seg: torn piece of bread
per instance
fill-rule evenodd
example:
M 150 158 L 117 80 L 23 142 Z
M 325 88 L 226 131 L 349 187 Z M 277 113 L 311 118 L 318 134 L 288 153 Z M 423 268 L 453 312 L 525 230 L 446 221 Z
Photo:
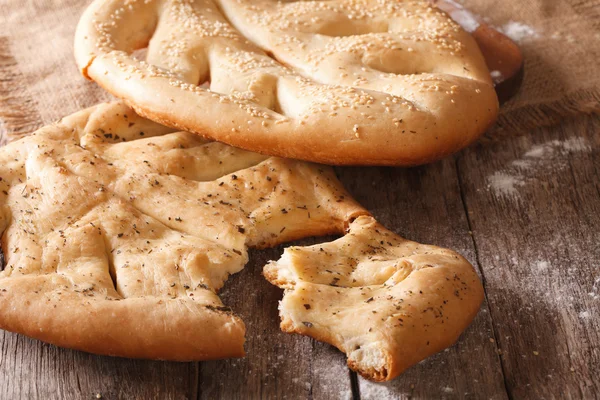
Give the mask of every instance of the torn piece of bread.
M 280 259 L 265 266 L 264 275 L 272 283 L 285 289 L 284 297 L 279 305 L 282 331 L 303 334 L 331 344 L 347 354 L 349 367 L 369 379 L 383 381 L 392 379 L 414 364 L 454 343 L 476 315 L 483 300 L 483 288 L 474 269 L 463 257 L 452 251 L 406 240 L 389 231 L 369 216 L 361 216 L 351 223 L 347 235 L 335 241 L 307 247 L 288 247 Z
M 143 115 L 158 122 L 256 152 L 329 164 L 412 165 L 433 161 L 459 150 L 476 140 L 497 117 L 498 103 L 486 64 L 474 39 L 446 14 L 426 1 L 368 0 L 297 1 L 253 0 L 95 0 L 80 19 L 75 38 L 75 54 L 78 65 L 83 74 L 125 101 Z M 143 61 L 136 58 L 134 51 L 147 47 L 147 57 Z
M 269 158 L 158 125 L 139 116 L 122 103 L 110 103 L 84 110 L 0 149 L 0 244 L 3 255 L 0 266 L 0 327 L 64 347 L 106 355 L 173 360 L 199 360 L 243 356 L 244 324 L 216 295 L 230 274 L 240 271 L 248 260 L 247 248 L 272 246 L 291 239 L 330 233 L 342 233 L 354 216 L 369 214 L 347 194 L 330 168 L 291 160 Z

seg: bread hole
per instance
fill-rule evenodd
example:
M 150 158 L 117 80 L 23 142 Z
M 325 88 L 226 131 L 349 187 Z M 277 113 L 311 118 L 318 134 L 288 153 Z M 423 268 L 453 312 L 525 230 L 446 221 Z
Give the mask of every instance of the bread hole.
M 116 269 L 113 262 L 112 257 L 109 256 L 108 259 L 109 274 L 111 278 L 113 285 L 114 288 L 117 293 L 121 294 L 118 289 L 117 286 L 117 276 Z
M 281 105 L 279 96 L 278 95 L 278 83 L 274 85 L 273 86 L 273 99 L 272 110 L 277 113 L 283 115 L 285 114 Z
M 315 33 L 326 36 L 335 37 L 342 37 L 362 35 L 377 33 L 384 33 L 388 32 L 388 24 L 384 21 L 375 23 L 373 22 L 368 23 L 349 20 L 342 21 L 334 21 L 321 25 Z
M 147 57 L 148 49 L 148 47 L 146 46 L 135 50 L 131 53 L 131 57 L 136 60 L 141 61 L 145 61 Z
M 264 50 L 263 50 L 268 57 L 269 57 L 281 65 L 291 70 L 295 70 L 295 67 L 294 69 L 293 65 L 286 63 L 279 59 L 277 57 L 272 51 Z M 299 71 L 297 71 L 295 72 L 299 73 Z
M 103 29 L 103 34 L 113 40 L 110 46 L 111 50 L 123 51 L 130 54 L 137 51 L 148 47 L 150 41 L 154 35 L 158 26 L 159 15 L 156 13 L 150 18 L 136 18 L 137 10 L 133 7 L 126 9 L 124 13 L 122 8 L 119 13 L 114 13 L 109 16 L 111 23 Z M 124 23 L 116 23 L 116 20 L 126 21 Z
M 201 75 L 199 82 L 198 81 L 197 86 L 204 89 L 211 90 L 210 88 L 211 82 L 211 71 L 210 66 L 207 70 L 206 74 L 203 78 Z
M 430 70 L 424 70 L 423 65 L 416 64 L 421 62 L 417 57 L 404 57 L 403 62 L 398 62 L 398 56 L 406 56 L 407 51 L 403 49 L 400 50 L 389 50 L 382 52 L 372 53 L 366 53 L 362 58 L 362 63 L 371 69 L 385 73 L 389 73 L 399 75 L 416 75 L 433 72 Z
M 367 217 L 371 217 L 371 214 L 365 210 L 358 210 L 360 211 L 355 211 L 354 213 L 347 217 L 347 219 L 344 223 L 344 230 L 346 233 L 349 229 L 351 224 L 356 221 L 356 219 L 363 216 Z

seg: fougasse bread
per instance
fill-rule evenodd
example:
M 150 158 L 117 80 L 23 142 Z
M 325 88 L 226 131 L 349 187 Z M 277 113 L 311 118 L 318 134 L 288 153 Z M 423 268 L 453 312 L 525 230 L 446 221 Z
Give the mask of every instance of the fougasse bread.
M 253 153 L 159 125 L 139 116 L 121 102 L 101 104 L 75 114 L 0 149 L 0 225 L 2 256 L 0 268 L 0 327 L 64 347 L 112 356 L 172 360 L 200 360 L 244 356 L 245 325 L 218 297 L 218 292 L 229 276 L 241 270 L 248 260 L 248 247 L 267 247 L 298 238 L 332 233 L 346 235 L 333 242 L 306 248 L 290 247 L 279 261 L 265 266 L 265 275 L 271 282 L 287 289 L 281 307 L 282 330 L 308 335 L 331 343 L 347 353 L 350 367 L 375 380 L 391 379 L 409 366 L 453 343 L 474 317 L 482 300 L 482 286 L 470 263 L 452 251 L 407 241 L 381 227 L 344 189 L 329 167 Z
M 409 367 L 453 344 L 475 316 L 483 299 L 483 289 L 473 268 L 463 257 L 452 251 L 433 246 L 419 244 L 400 237 L 379 224 L 370 216 L 361 216 L 352 222 L 346 235 L 336 241 L 305 247 L 291 247 L 286 249 L 280 260 L 264 267 L 264 275 L 269 281 L 285 290 L 284 298 L 279 305 L 282 331 L 303 334 L 331 344 L 347 354 L 349 367 L 371 380 L 382 381 L 393 379 Z
M 484 60 L 474 39 L 447 15 L 426 1 L 368 0 L 298 1 L 252 0 L 95 0 L 81 17 L 75 37 L 75 56 L 82 73 L 150 119 L 254 152 L 330 164 L 391 165 L 416 165 L 439 159 L 470 144 L 492 124 L 498 113 L 498 101 Z M 135 51 L 147 47 L 146 55 Z

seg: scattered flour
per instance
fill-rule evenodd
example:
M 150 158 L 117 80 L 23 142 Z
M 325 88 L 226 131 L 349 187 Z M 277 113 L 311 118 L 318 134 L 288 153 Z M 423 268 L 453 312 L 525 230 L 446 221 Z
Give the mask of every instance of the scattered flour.
M 521 42 L 526 39 L 539 37 L 539 35 L 535 29 L 530 26 L 520 22 L 514 21 L 510 21 L 498 29 L 507 36 L 516 42 Z
M 591 150 L 591 148 L 583 138 L 573 138 L 566 141 L 562 143 L 563 150 L 570 152 L 586 152 Z
M 368 381 L 364 379 L 360 379 L 360 395 L 361 399 L 368 400 L 383 400 L 394 399 L 400 397 L 400 393 L 395 390 L 392 383 L 375 383 Z
M 583 152 L 587 152 L 591 150 L 591 148 L 583 138 L 578 137 L 576 138 L 572 138 L 565 141 L 554 140 L 546 143 L 534 146 L 524 154 L 524 157 L 529 158 L 538 158 L 551 157 L 558 153 L 567 154 L 565 153 Z
M 451 18 L 460 25 L 462 26 L 462 28 L 468 32 L 473 32 L 479 27 L 480 23 L 478 17 L 474 14 L 468 10 L 464 8 L 461 4 L 453 0 L 444 0 L 437 3 L 438 7 L 447 12 L 448 12 Z
M 401 385 L 399 381 L 394 381 L 383 383 L 376 383 L 360 378 L 360 398 L 366 400 L 385 400 L 411 398 L 414 396 L 414 385 L 410 385 L 410 389 L 406 388 L 405 384 Z M 448 386 L 443 386 L 439 388 L 440 392 L 439 398 L 446 398 L 449 394 L 451 398 L 455 395 L 455 388 Z M 444 351 L 449 351 L 449 348 Z
M 590 318 L 590 314 L 589 311 L 583 311 L 579 313 L 579 317 L 582 319 L 588 319 Z
M 565 29 L 564 31 L 559 31 L 561 30 L 556 31 L 549 35 L 547 36 L 551 39 L 559 41 L 565 41 L 569 43 L 573 43 L 577 42 L 578 38 L 573 34 L 572 30 Z M 600 39 L 600 33 L 595 33 L 594 36 L 595 39 Z M 590 36 L 585 36 L 588 37 Z
M 501 195 L 507 197 L 514 197 L 518 196 L 518 192 L 517 187 L 524 185 L 523 181 L 520 177 L 511 175 L 507 173 L 503 172 L 496 172 L 488 178 L 488 182 L 490 187 L 497 195 Z
M 436 6 L 449 14 L 452 19 L 460 25 L 468 32 L 473 32 L 479 27 L 482 20 L 491 23 L 488 18 L 483 18 L 465 8 L 462 4 L 454 0 L 440 0 L 436 2 Z M 540 37 L 538 33 L 533 27 L 521 22 L 511 20 L 502 26 L 495 28 L 516 42 L 520 42 L 527 39 Z
M 591 147 L 584 138 L 576 137 L 563 141 L 555 140 L 533 146 L 518 159 L 512 161 L 507 168 L 495 172 L 491 175 L 487 177 L 488 187 L 497 197 L 519 199 L 519 188 L 530 182 L 535 180 L 535 173 L 539 168 L 552 169 L 557 171 L 563 169 L 567 166 L 566 156 L 573 153 L 585 153 L 591 151 Z
M 500 71 L 496 70 L 492 70 L 490 73 L 490 75 L 494 83 L 497 84 L 504 80 L 504 76 L 503 75 Z
M 462 4 L 454 0 L 441 0 L 435 3 L 440 9 L 448 13 L 453 20 L 463 27 L 463 29 L 470 33 L 475 31 L 480 26 L 481 20 L 483 20 L 490 23 L 489 19 L 481 17 L 465 8 Z M 521 22 L 511 20 L 502 26 L 496 29 L 504 34 L 516 42 L 520 42 L 527 39 L 540 37 L 538 33 L 533 27 Z
M 535 268 L 536 266 L 537 271 L 541 272 L 548 271 L 551 266 L 551 265 L 548 261 L 544 261 L 540 260 L 535 263 Z
M 340 354 L 336 354 L 339 356 L 339 362 L 333 363 L 322 360 L 317 360 L 313 366 L 314 370 L 312 375 L 319 378 L 316 384 L 322 388 L 321 391 L 325 390 L 326 392 L 331 393 L 332 398 L 343 400 L 353 400 L 352 390 L 349 384 L 343 384 L 347 382 L 348 372 L 347 368 Z M 315 390 L 315 387 L 309 382 L 305 382 L 306 391 Z M 335 386 L 339 386 L 339 391 L 335 392 L 334 391 Z
M 442 392 L 447 393 L 453 393 L 454 391 L 455 390 L 451 387 L 450 387 L 447 386 L 442 388 Z
M 478 28 L 480 24 L 474 14 L 467 10 L 463 8 L 464 9 L 458 9 L 450 13 L 451 18 L 455 21 L 462 26 L 462 28 L 468 32 L 474 32 Z
M 543 145 L 534 146 L 531 150 L 530 150 L 524 154 L 524 157 L 529 157 L 540 158 L 547 154 L 548 150 L 552 150 L 552 148 L 547 144 Z
M 590 271 L 581 269 L 582 264 L 588 266 L 591 261 L 584 249 L 591 248 L 594 243 L 594 238 L 578 244 L 579 249 L 571 249 L 568 254 L 561 254 L 551 250 L 544 251 L 531 258 L 532 254 L 525 255 L 530 261 L 521 260 L 520 257 L 512 257 L 505 255 L 497 265 L 517 271 L 519 278 L 518 288 L 510 294 L 520 306 L 514 315 L 514 323 L 521 323 L 534 314 L 539 315 L 543 312 L 550 318 L 556 321 L 567 320 L 577 319 L 581 321 L 596 321 L 600 302 L 596 303 L 600 297 L 600 276 L 594 269 Z M 562 233 L 556 235 L 556 239 L 549 239 L 545 241 L 548 249 L 558 249 L 565 246 L 565 239 Z M 574 289 L 591 283 L 592 287 L 585 293 Z M 488 299 L 492 304 L 494 299 Z M 512 314 L 507 316 L 512 319 Z
M 600 299 L 600 277 L 598 278 L 596 278 L 592 287 L 592 291 L 587 294 L 594 300 L 596 300 Z

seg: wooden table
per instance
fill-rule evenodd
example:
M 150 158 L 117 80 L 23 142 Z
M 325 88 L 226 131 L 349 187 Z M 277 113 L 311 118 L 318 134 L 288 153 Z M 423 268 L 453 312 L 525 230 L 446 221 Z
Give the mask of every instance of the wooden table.
M 482 142 L 454 156 L 431 165 L 415 168 L 337 168 L 338 174 L 351 193 L 386 226 L 408 238 L 451 248 L 463 254 L 479 271 L 486 290 L 486 301 L 477 317 L 455 346 L 417 365 L 389 384 L 372 384 L 346 369 L 344 356 L 334 348 L 304 337 L 281 333 L 278 327 L 277 303 L 283 292 L 267 283 L 259 272 L 267 260 L 279 258 L 283 247 L 251 253 L 251 260 L 244 271 L 230 278 L 224 289 L 223 301 L 240 315 L 248 326 L 247 358 L 199 363 L 172 363 L 101 357 L 51 346 L 19 335 L 0 331 L 0 399 L 156 398 L 160 399 L 271 398 L 351 398 L 360 399 L 411 398 L 533 399 L 572 398 L 597 398 L 600 386 L 600 116 L 580 116 L 553 127 L 532 131 L 527 135 Z M 29 131 L 59 115 L 38 113 L 32 105 L 35 100 L 5 41 L 0 34 L 0 134 Z M 75 92 L 68 101 L 91 106 L 99 97 Z M 65 73 L 69 79 L 80 79 L 72 68 Z M 70 56 L 60 53 L 53 55 L 58 60 Z M 323 239 L 310 239 L 299 243 L 313 243 Z

